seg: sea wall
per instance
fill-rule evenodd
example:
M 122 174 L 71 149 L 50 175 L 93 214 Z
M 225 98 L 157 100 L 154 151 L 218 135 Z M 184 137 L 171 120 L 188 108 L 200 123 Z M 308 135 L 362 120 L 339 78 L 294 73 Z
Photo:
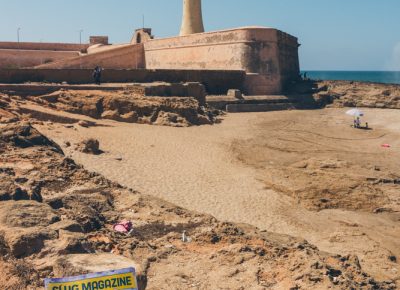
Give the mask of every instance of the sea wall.
M 107 69 L 103 71 L 102 81 L 106 83 L 140 83 L 163 82 L 173 83 L 188 82 L 198 82 L 203 84 L 209 94 L 226 94 L 229 89 L 243 89 L 245 78 L 245 71 L 221 70 L 147 70 L 145 69 L 131 70 Z M 71 84 L 88 84 L 93 83 L 92 73 L 92 69 L 4 69 L 0 69 L 0 83 L 12 84 L 14 83 L 39 82 L 60 83 L 65 82 Z

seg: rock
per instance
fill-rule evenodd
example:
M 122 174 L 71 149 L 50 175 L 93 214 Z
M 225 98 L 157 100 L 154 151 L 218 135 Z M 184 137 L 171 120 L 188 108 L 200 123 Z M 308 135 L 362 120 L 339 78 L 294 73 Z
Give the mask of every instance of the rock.
M 4 240 L 12 255 L 16 257 L 24 257 L 40 251 L 44 246 L 44 241 L 57 238 L 57 233 L 49 228 L 48 227 L 61 219 L 59 218 L 48 205 L 32 201 L 7 201 L 0 203 L 0 232 L 2 232 L 4 236 Z
M 99 141 L 95 139 L 90 138 L 81 142 L 78 146 L 78 150 L 84 153 L 96 155 L 102 154 L 104 152 L 99 149 Z
M 17 185 L 9 179 L 7 181 L 6 177 L 3 177 L 0 181 L 0 201 L 15 200 L 13 201 L 26 200 L 34 200 L 40 202 L 42 201 L 42 197 L 40 193 L 40 188 L 32 188 L 31 192 L 30 193 L 25 189 L 23 189 Z
M 212 122 L 207 116 L 203 115 L 199 115 L 198 117 L 198 121 L 197 125 L 208 125 L 212 124 Z
M 104 112 L 103 112 L 101 116 L 101 118 L 111 120 L 117 120 L 115 121 L 119 120 L 120 116 L 118 112 L 118 110 L 109 110 Z
M 59 146 L 54 142 L 43 135 L 29 124 L 19 123 L 15 123 L 0 129 L 0 140 L 6 143 L 10 143 L 16 147 L 25 148 L 37 146 L 46 146 L 51 147 L 53 151 L 63 154 L 63 152 Z
M 168 97 L 159 96 L 153 92 L 150 98 L 136 92 L 122 91 L 108 92 L 98 91 L 94 94 L 82 91 L 61 91 L 55 92 L 50 96 L 39 96 L 32 99 L 43 106 L 52 107 L 58 110 L 89 116 L 96 119 L 104 118 L 122 122 L 152 124 L 156 122 L 160 111 L 169 112 L 177 115 L 181 118 L 176 122 L 166 119 L 157 122 L 158 125 L 176 126 L 182 126 L 197 125 L 198 115 L 211 115 L 215 114 L 207 108 L 205 112 L 199 112 L 200 107 L 206 105 L 205 99 L 206 93 L 204 86 L 197 83 L 187 83 L 182 88 L 181 93 L 185 94 L 185 97 L 174 97 L 174 91 L 170 91 Z M 96 125 L 85 121 L 80 121 L 78 125 L 87 128 Z M 213 118 L 209 117 L 209 121 L 214 122 Z M 151 122 L 147 121 L 151 118 Z M 55 98 L 58 101 L 54 102 Z
M 51 225 L 49 228 L 54 230 L 56 231 L 60 231 L 60 230 L 77 233 L 82 233 L 83 231 L 83 230 L 80 224 L 75 221 L 69 220 L 62 220 Z
M 156 120 L 153 123 L 157 125 L 172 126 L 177 127 L 181 127 L 188 126 L 188 122 L 183 118 L 177 114 L 175 113 L 160 111 L 157 116 Z
M 78 123 L 79 126 L 86 128 L 92 127 L 96 125 L 96 123 L 89 121 L 84 120 L 80 120 Z
M 139 117 L 140 116 L 136 113 L 138 112 L 133 111 L 131 112 L 130 112 L 126 114 L 121 115 L 120 118 L 120 119 L 122 122 L 135 123 L 138 121 Z

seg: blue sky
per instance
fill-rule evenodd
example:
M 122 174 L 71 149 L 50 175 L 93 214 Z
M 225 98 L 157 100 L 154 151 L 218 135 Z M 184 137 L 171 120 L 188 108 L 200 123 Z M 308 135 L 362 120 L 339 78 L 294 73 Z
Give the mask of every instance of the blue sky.
M 275 27 L 298 37 L 301 44 L 300 55 L 302 70 L 400 70 L 400 0 L 203 0 L 203 11 L 206 31 L 250 25 L 258 25 Z M 181 18 L 182 0 L 0 0 L 2 15 L 0 19 L 0 41 L 16 41 L 17 28 L 21 26 L 21 41 L 66 42 L 79 42 L 79 30 L 84 28 L 83 37 L 87 40 L 89 35 L 109 35 L 111 41 L 115 43 L 128 42 L 135 28 L 142 27 L 142 15 L 145 14 L 145 26 L 153 28 L 153 33 L 158 37 L 173 36 L 179 32 Z

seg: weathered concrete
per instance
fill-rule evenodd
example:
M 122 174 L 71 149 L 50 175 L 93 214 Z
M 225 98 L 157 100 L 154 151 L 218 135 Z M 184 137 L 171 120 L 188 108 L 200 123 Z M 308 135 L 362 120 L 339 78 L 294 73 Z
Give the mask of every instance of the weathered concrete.
M 183 13 L 182 24 L 180 34 L 180 36 L 190 35 L 191 34 L 200 33 L 204 32 L 204 27 L 203 23 L 202 14 L 201 0 L 183 0 Z

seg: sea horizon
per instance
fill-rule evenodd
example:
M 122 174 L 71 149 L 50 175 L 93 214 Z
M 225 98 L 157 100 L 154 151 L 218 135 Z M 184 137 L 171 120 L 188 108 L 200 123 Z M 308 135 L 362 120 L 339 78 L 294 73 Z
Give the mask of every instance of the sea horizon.
M 376 83 L 396 84 L 400 84 L 400 71 L 372 71 L 374 70 L 368 71 L 346 70 L 301 70 L 302 75 L 307 74 L 307 78 L 318 80 L 332 80 L 355 81 Z

